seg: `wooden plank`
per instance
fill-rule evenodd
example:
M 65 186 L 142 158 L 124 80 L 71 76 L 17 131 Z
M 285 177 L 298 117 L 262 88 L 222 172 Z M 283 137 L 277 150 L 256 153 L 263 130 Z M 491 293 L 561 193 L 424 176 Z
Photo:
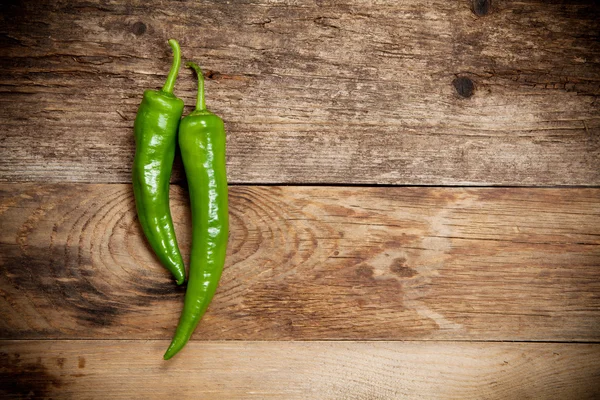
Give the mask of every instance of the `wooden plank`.
M 582 344 L 405 342 L 193 342 L 176 358 L 168 362 L 161 360 L 167 341 L 60 341 L 1 341 L 0 395 L 7 399 L 38 398 L 132 399 L 194 398 L 209 399 L 334 399 L 338 400 L 403 399 L 593 399 L 600 397 L 600 345 Z
M 231 234 L 227 262 L 219 289 L 194 338 L 202 340 L 238 339 L 275 340 L 320 339 L 424 339 L 600 341 L 600 189 L 402 188 L 256 187 L 235 186 L 230 189 Z M 153 256 L 142 237 L 136 217 L 130 185 L 64 184 L 60 185 L 0 184 L 0 337 L 13 339 L 34 338 L 170 338 L 181 310 L 184 288 L 177 288 Z M 172 209 L 181 250 L 187 257 L 190 239 L 189 216 L 185 190 L 172 186 Z
M 600 74 L 599 9 L 595 1 L 559 2 L 530 1 L 495 2 L 488 16 L 480 17 L 470 10 L 470 1 L 364 1 L 348 3 L 298 0 L 286 6 L 269 0 L 238 2 L 207 1 L 199 2 L 59 2 L 47 1 L 2 4 L 0 31 L 0 118 L 4 124 L 0 139 L 0 181 L 128 182 L 134 151 L 132 125 L 143 89 L 161 87 L 171 60 L 165 39 L 180 38 L 185 59 L 196 59 L 208 72 L 208 103 L 227 123 L 229 180 L 238 183 L 353 183 L 459 185 L 600 185 Z M 195 88 L 191 73 L 182 71 L 175 92 L 192 106 Z M 182 181 L 181 165 L 178 161 L 173 180 Z

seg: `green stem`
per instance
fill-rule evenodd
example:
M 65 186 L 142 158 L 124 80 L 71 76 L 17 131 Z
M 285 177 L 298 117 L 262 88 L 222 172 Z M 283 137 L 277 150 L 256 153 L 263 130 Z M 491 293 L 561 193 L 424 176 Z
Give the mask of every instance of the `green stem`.
M 165 83 L 162 89 L 163 92 L 169 93 L 173 93 L 175 83 L 179 70 L 181 62 L 181 54 L 180 47 L 177 41 L 173 39 L 169 39 L 168 43 L 171 47 L 173 51 L 173 62 Z
M 191 68 L 195 71 L 198 77 L 198 92 L 196 106 L 195 110 L 200 111 L 205 111 L 206 109 L 205 101 L 204 84 L 204 80 L 203 73 L 199 66 L 192 62 L 187 62 L 185 67 Z

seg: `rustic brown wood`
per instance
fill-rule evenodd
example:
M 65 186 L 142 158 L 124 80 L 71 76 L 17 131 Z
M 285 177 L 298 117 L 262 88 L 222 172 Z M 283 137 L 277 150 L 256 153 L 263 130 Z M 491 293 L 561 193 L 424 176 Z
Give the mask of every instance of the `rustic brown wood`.
M 136 220 L 129 181 L 133 152 L 132 124 L 142 91 L 162 85 L 171 60 L 166 39 L 179 38 L 185 58 L 195 60 L 206 70 L 209 107 L 225 119 L 228 132 L 228 175 L 231 183 L 471 185 L 600 185 L 600 7 L 592 0 L 572 2 L 462 0 L 458 1 L 293 1 L 110 2 L 2 1 L 0 8 L 0 186 L 0 398 L 55 398 L 352 399 L 444 398 L 453 399 L 600 398 L 600 189 L 410 188 L 236 186 L 231 188 L 231 236 L 226 268 L 216 298 L 185 351 L 169 362 L 161 361 L 179 314 L 185 288 L 177 288 L 147 247 Z M 185 189 L 173 186 L 172 206 L 181 247 L 188 257 L 190 222 Z M 191 106 L 195 101 L 194 77 L 183 69 L 175 91 Z M 173 181 L 185 181 L 177 159 Z M 22 181 L 41 181 L 47 184 L 8 184 Z
M 264 187 L 231 187 L 231 233 L 227 262 L 219 290 L 194 339 L 212 339 L 430 339 L 599 341 L 600 333 L 600 189 L 398 188 Z M 0 186 L 0 338 L 169 338 L 175 328 L 185 289 L 177 287 L 152 255 L 141 235 L 130 185 L 65 185 L 5 184 Z M 173 186 L 172 209 L 182 252 L 188 255 L 190 234 L 186 191 Z
M 193 342 L 173 360 L 165 362 L 161 357 L 167 341 L 95 341 L 3 341 L 0 356 L 0 395 L 7 399 L 40 398 L 130 399 L 196 398 L 207 399 L 333 399 L 337 400 L 402 399 L 596 399 L 600 396 L 600 345 L 579 344 L 399 342 Z
M 342 3 L 335 1 L 296 1 L 291 6 L 269 1 L 137 2 L 44 1 L 2 2 L 0 17 L 0 118 L 3 127 L 0 139 L 0 181 L 29 181 L 128 182 L 134 150 L 132 134 L 133 120 L 143 89 L 160 87 L 171 62 L 165 39 L 173 36 L 182 42 L 184 58 L 197 60 L 207 71 L 208 105 L 226 120 L 228 132 L 228 161 L 230 182 L 431 184 L 458 185 L 600 185 L 600 40 L 600 12 L 596 2 L 495 1 L 365 1 Z M 194 78 L 183 70 L 176 89 L 189 106 L 194 102 Z M 179 162 L 173 179 L 182 180 Z

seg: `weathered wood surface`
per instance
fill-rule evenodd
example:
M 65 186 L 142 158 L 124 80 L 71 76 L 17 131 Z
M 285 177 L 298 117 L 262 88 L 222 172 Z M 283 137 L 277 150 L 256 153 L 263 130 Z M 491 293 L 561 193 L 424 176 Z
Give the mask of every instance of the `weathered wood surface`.
M 228 257 L 220 287 L 206 316 L 196 331 L 195 339 L 295 340 L 308 339 L 423 339 L 600 341 L 600 189 L 400 188 L 264 187 L 231 187 L 231 230 Z M 131 185 L 72 185 L 6 184 L 0 186 L 0 338 L 169 338 L 176 324 L 183 299 L 184 289 L 178 289 L 154 257 L 143 239 L 135 214 Z M 190 234 L 186 191 L 173 186 L 172 209 L 182 252 L 188 255 Z
M 167 363 L 160 359 L 168 341 L 5 341 L 0 352 L 0 396 L 7 399 L 39 398 L 84 399 L 163 399 L 167 398 L 236 399 L 328 399 L 337 400 L 390 399 L 597 399 L 600 395 L 600 345 L 580 344 L 396 342 L 192 342 L 174 359 Z
M 166 38 L 180 38 L 185 58 L 197 60 L 208 72 L 208 105 L 225 119 L 228 131 L 228 172 L 231 183 L 353 183 L 459 185 L 600 185 L 600 40 L 600 14 L 597 2 L 495 1 L 487 16 L 485 6 L 472 13 L 469 1 L 361 1 L 346 3 L 327 1 L 296 1 L 288 5 L 275 1 L 130 2 L 50 1 L 2 2 L 0 17 L 0 121 L 0 181 L 128 182 L 134 150 L 132 124 L 143 89 L 161 87 L 170 62 Z M 194 102 L 194 78 L 183 70 L 175 91 L 190 105 Z M 178 164 L 173 179 L 182 180 Z
M 582 399 L 600 397 L 600 189 L 326 187 L 243 186 L 247 183 L 437 185 L 600 186 L 600 8 L 595 1 L 552 2 L 534 1 L 291 1 L 41 1 L 5 1 L 0 4 L 0 245 L 0 398 L 157 398 L 254 399 L 541 398 Z M 179 38 L 186 59 L 196 60 L 207 72 L 208 106 L 225 119 L 228 132 L 228 172 L 231 188 L 231 234 L 227 264 L 216 298 L 184 353 L 167 363 L 160 360 L 175 327 L 184 295 L 159 265 L 140 234 L 129 181 L 134 149 L 131 126 L 144 89 L 161 87 L 170 63 L 166 39 Z M 182 250 L 188 255 L 190 234 L 186 190 L 173 186 L 172 206 Z M 175 92 L 192 106 L 196 85 L 191 74 L 182 70 Z M 182 182 L 184 177 L 178 160 L 172 180 Z M 504 340 L 547 343 L 500 343 Z

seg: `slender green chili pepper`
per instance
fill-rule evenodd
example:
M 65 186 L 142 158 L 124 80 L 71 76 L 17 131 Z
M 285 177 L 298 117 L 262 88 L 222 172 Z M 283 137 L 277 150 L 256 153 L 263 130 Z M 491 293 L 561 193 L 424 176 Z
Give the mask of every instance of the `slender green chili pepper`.
M 225 259 L 228 236 L 228 193 L 226 171 L 226 136 L 222 119 L 205 108 L 203 73 L 195 63 L 187 63 L 186 66 L 195 70 L 198 76 L 198 95 L 196 109 L 182 120 L 179 129 L 179 143 L 188 183 L 192 217 L 192 241 L 188 282 L 182 314 L 171 344 L 165 354 L 164 359 L 170 359 L 185 346 L 211 301 L 219 283 Z
M 172 94 L 180 66 L 181 60 L 179 44 L 172 39 L 168 42 L 173 50 L 174 56 L 171 68 L 162 90 L 145 90 L 134 124 L 136 151 L 133 166 L 133 186 L 138 216 L 144 233 L 153 250 L 161 262 L 175 277 L 177 284 L 182 284 L 185 280 L 185 267 L 178 246 L 169 207 L 169 185 L 176 145 L 177 132 L 184 106 L 183 101 Z

